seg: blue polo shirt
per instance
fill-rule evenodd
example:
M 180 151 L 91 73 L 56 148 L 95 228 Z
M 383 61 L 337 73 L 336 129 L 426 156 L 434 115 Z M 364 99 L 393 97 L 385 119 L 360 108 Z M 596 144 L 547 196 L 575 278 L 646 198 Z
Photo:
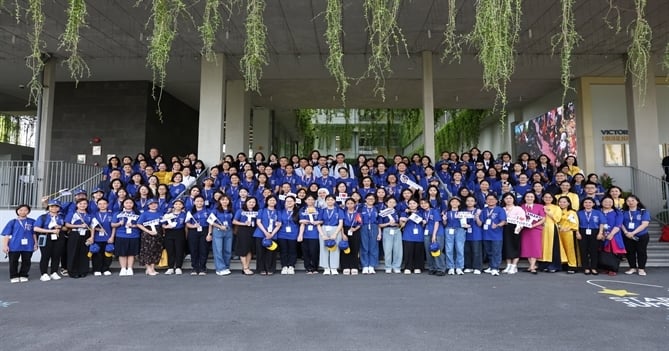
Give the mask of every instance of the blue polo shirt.
M 410 242 L 424 242 L 424 229 L 422 223 L 416 223 L 412 220 L 408 218 L 411 215 L 404 212 L 400 214 L 400 218 L 407 218 L 407 221 L 402 231 L 402 240 Z M 417 212 L 418 216 L 421 213 Z
M 292 210 L 281 210 L 279 213 L 279 220 L 281 223 L 281 227 L 277 235 L 278 239 L 296 240 L 299 233 L 299 215 L 297 219 L 298 221 L 297 223 L 294 219 L 294 215 L 299 211 L 296 207 Z
M 599 225 L 607 223 L 606 217 L 604 215 L 601 211 L 593 209 L 587 213 L 584 209 L 577 212 L 579 220 L 579 228 L 586 229 L 599 230 Z
M 303 239 L 318 239 L 319 237 L 318 229 L 316 224 L 304 224 Z M 300 211 L 299 219 L 300 221 L 305 220 L 309 221 L 310 217 L 307 211 L 307 208 Z M 311 215 L 314 221 L 319 221 L 319 214 L 318 212 Z
M 503 227 L 499 226 L 499 224 L 507 219 L 505 210 L 499 206 L 495 206 L 495 207 L 491 209 L 489 208 L 483 209 L 480 218 L 483 224 L 482 232 L 483 240 L 498 241 L 502 241 L 503 235 Z M 498 225 L 493 230 L 492 224 Z
M 279 223 L 279 210 L 276 209 L 272 210 L 265 208 L 258 213 L 258 218 L 257 218 L 264 227 L 266 231 L 271 233 L 276 227 Z M 254 231 L 253 237 L 260 238 L 265 238 L 265 234 L 261 229 L 256 226 L 255 233 Z
M 130 219 L 125 216 L 135 216 L 138 220 L 139 215 L 134 212 L 130 211 L 121 211 L 114 216 L 116 223 L 121 223 L 122 225 L 116 229 L 115 237 L 122 238 L 135 239 L 140 237 L 140 231 L 137 227 L 133 227 L 128 230 L 127 231 L 125 226 L 129 220 L 133 224 L 137 224 L 137 220 L 130 220 Z
M 643 209 L 638 209 L 635 211 L 624 211 L 623 214 L 622 225 L 629 231 L 635 230 L 637 228 L 641 225 L 644 220 L 650 222 L 650 214 L 647 210 Z M 637 237 L 649 234 L 647 228 L 640 232 L 636 234 Z M 633 222 L 633 226 L 631 225 Z
M 114 221 L 114 217 L 112 211 L 108 210 L 105 212 L 98 212 L 95 214 L 93 216 L 104 230 L 105 231 L 95 231 L 94 238 L 94 242 L 106 242 L 110 239 L 112 231 L 111 225 Z
M 18 252 L 22 251 L 33 252 L 35 242 L 33 234 L 33 231 L 35 220 L 31 218 L 21 219 L 16 218 L 9 221 L 6 225 L 1 234 L 3 236 L 9 236 L 8 248 L 10 252 Z

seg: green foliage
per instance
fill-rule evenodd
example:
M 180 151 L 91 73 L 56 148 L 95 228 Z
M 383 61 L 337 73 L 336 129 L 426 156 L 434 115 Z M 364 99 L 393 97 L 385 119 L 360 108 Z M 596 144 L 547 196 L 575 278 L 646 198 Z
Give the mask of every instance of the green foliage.
M 400 113 L 396 116 L 400 121 L 400 147 L 404 148 L 407 146 L 423 132 L 423 114 L 421 109 L 410 109 L 408 110 L 399 110 Z
M 487 90 L 493 89 L 496 93 L 495 108 L 500 105 L 501 113 L 500 124 L 503 132 L 505 124 L 507 98 L 506 89 L 514 70 L 515 66 L 515 46 L 519 39 L 522 10 L 522 0 L 477 0 L 474 30 L 467 37 L 468 41 L 478 50 L 478 59 L 483 67 L 483 88 Z
M 44 28 L 45 16 L 42 7 L 42 0 L 29 0 L 29 5 L 26 11 L 26 15 L 30 18 L 33 26 L 29 37 L 31 52 L 26 59 L 26 65 L 32 71 L 31 79 L 27 85 L 29 92 L 29 99 L 28 104 L 37 103 L 42 93 L 43 85 L 42 87 L 41 75 L 45 63 L 42 49 L 45 45 L 41 37 Z
M 265 0 L 247 0 L 247 16 L 245 24 L 246 34 L 246 39 L 244 47 L 244 54 L 240 61 L 241 70 L 242 70 L 246 85 L 246 91 L 252 91 L 259 92 L 259 82 L 262 77 L 263 66 L 268 65 L 267 42 L 266 44 L 267 31 L 263 17 L 265 6 Z
M 326 66 L 331 75 L 334 77 L 337 83 L 337 92 L 340 93 L 342 102 L 345 106 L 346 97 L 346 93 L 349 83 L 346 76 L 343 64 L 343 58 L 344 56 L 342 43 L 343 39 L 342 18 L 342 0 L 328 0 L 325 16 L 327 25 L 325 36 L 326 42 L 329 48 L 329 54 L 326 62 Z
M 205 0 L 205 7 L 203 15 L 202 23 L 198 28 L 203 42 L 203 46 L 201 53 L 207 61 L 215 61 L 215 56 L 214 47 L 216 39 L 216 34 L 222 24 L 220 10 L 221 0 Z
M 0 142 L 9 143 L 15 142 L 19 139 L 20 131 L 20 127 L 19 118 L 9 115 L 0 114 Z
M 626 64 L 626 70 L 631 75 L 634 86 L 638 88 L 640 100 L 643 106 L 645 100 L 645 96 L 647 85 L 647 69 L 651 54 L 651 47 L 652 31 L 650 26 L 645 18 L 645 9 L 647 0 L 635 0 L 636 17 L 630 25 L 630 30 L 631 42 L 628 48 L 627 53 L 628 58 Z
M 459 110 L 450 110 L 451 120 L 435 133 L 435 147 L 438 154 L 444 151 L 462 152 L 478 144 L 480 133 L 481 122 L 490 114 L 490 110 L 477 110 L 463 109 Z
M 562 16 L 561 31 L 552 37 L 552 49 L 554 54 L 559 47 L 561 55 L 561 82 L 563 87 L 562 102 L 564 106 L 568 91 L 574 89 L 570 86 L 571 76 L 571 57 L 574 49 L 582 39 L 576 30 L 574 11 L 573 6 L 576 0 L 561 0 L 562 10 Z
M 363 6 L 364 14 L 367 24 L 367 29 L 371 51 L 367 71 L 362 77 L 373 77 L 375 81 L 375 86 L 373 90 L 375 96 L 380 95 L 383 101 L 385 101 L 385 78 L 392 74 L 391 61 L 392 47 L 395 47 L 399 56 L 400 46 L 403 46 L 408 56 L 408 51 L 405 38 L 397 22 L 401 0 L 364 0 Z
M 456 0 L 448 0 L 448 14 L 443 43 L 444 47 L 444 51 L 441 58 L 442 63 L 449 57 L 451 57 L 449 61 L 451 63 L 456 61 L 460 64 L 461 60 L 462 48 L 461 46 L 462 36 L 456 33 L 456 19 L 457 11 Z
M 314 126 L 312 122 L 313 117 L 317 111 L 313 109 L 296 109 L 295 113 L 297 121 L 297 127 L 301 134 L 302 138 L 301 148 L 299 151 L 300 155 L 308 155 L 314 148 L 316 135 Z
M 617 34 L 622 30 L 621 21 L 621 16 L 620 9 L 615 3 L 614 5 L 614 0 L 608 0 L 609 8 L 603 19 L 605 23 L 610 29 L 615 31 L 615 34 Z M 610 16 L 614 16 L 614 21 L 610 20 Z
M 86 26 L 86 16 L 88 15 L 85 0 L 69 0 L 69 5 L 67 11 L 68 17 L 64 33 L 60 37 L 59 48 L 63 48 L 71 54 L 64 62 L 67 66 L 71 76 L 75 81 L 77 85 L 79 80 L 85 76 L 90 77 L 90 70 L 86 62 L 79 54 L 78 46 L 80 39 L 80 29 Z

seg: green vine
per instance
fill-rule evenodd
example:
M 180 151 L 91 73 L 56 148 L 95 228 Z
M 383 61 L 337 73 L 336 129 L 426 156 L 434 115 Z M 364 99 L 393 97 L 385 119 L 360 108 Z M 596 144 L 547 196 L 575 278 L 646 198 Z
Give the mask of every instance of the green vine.
M 42 0 L 29 0 L 29 4 L 26 15 L 29 17 L 33 25 L 32 29 L 32 33 L 29 34 L 29 38 L 31 50 L 30 54 L 26 60 L 27 67 L 31 70 L 32 74 L 31 79 L 27 85 L 29 92 L 29 99 L 28 104 L 37 103 L 42 93 L 42 82 L 40 76 L 43 70 L 45 62 L 42 47 L 45 45 L 41 38 L 44 26 L 45 16 L 42 7 Z
M 151 67 L 153 80 L 152 95 L 158 102 L 157 114 L 162 121 L 162 112 L 160 108 L 160 104 L 167 74 L 167 67 L 173 42 L 177 34 L 178 20 L 180 15 L 185 15 L 189 16 L 185 3 L 181 0 L 153 0 L 151 16 L 153 20 L 153 29 L 147 57 L 147 63 Z M 155 91 L 156 83 L 161 90 L 156 98 Z
M 507 96 L 506 92 L 508 83 L 515 67 L 515 52 L 514 48 L 519 39 L 522 10 L 522 0 L 477 0 L 474 30 L 468 35 L 468 39 L 479 52 L 478 58 L 483 67 L 483 87 L 487 90 L 493 89 L 496 93 L 494 107 L 501 106 L 500 117 L 500 124 L 503 133 L 505 127 Z
M 78 49 L 81 28 L 86 26 L 86 22 L 87 10 L 85 0 L 69 0 L 69 5 L 67 11 L 68 17 L 64 33 L 60 37 L 60 41 L 59 48 L 63 48 L 71 54 L 64 62 L 67 66 L 71 76 L 75 81 L 77 85 L 80 79 L 85 75 L 90 76 L 90 70 L 87 64 L 80 55 Z
M 617 34 L 622 30 L 621 21 L 621 17 L 620 8 L 614 4 L 614 0 L 608 0 L 609 8 L 603 19 L 605 23 L 610 29 L 615 31 L 615 34 Z M 613 14 L 615 20 L 611 21 L 610 18 Z
M 203 47 L 201 52 L 207 61 L 215 61 L 215 56 L 214 47 L 216 39 L 216 34 L 222 23 L 220 11 L 220 0 L 205 0 L 205 6 L 202 25 L 198 27 L 203 43 Z
M 456 0 L 448 0 L 448 14 L 445 32 L 444 33 L 444 37 L 443 44 L 445 48 L 441 58 L 442 63 L 449 57 L 451 57 L 448 63 L 452 63 L 456 61 L 459 63 L 461 62 L 462 49 L 461 44 L 461 35 L 456 33 L 456 19 L 457 11 Z
M 626 70 L 631 75 L 634 86 L 638 88 L 639 92 L 639 97 L 642 105 L 644 104 L 647 85 L 647 71 L 648 65 L 651 55 L 650 51 L 651 49 L 652 29 L 645 18 L 645 9 L 647 0 L 635 0 L 636 17 L 630 25 L 630 30 L 631 42 L 628 48 L 627 53 L 628 58 L 626 64 Z
M 265 0 L 248 0 L 247 7 L 247 16 L 245 25 L 246 33 L 246 39 L 244 49 L 244 54 L 241 59 L 240 64 L 245 80 L 247 90 L 259 92 L 259 82 L 262 77 L 263 66 L 268 64 L 267 43 L 266 44 L 267 31 L 263 17 L 265 6 Z
M 435 145 L 437 153 L 448 151 L 461 152 L 477 145 L 479 140 L 481 122 L 490 115 L 490 110 L 476 110 L 463 109 L 459 110 L 449 110 L 448 112 L 451 116 L 451 120 L 435 133 Z
M 346 97 L 346 93 L 349 83 L 346 76 L 343 64 L 343 58 L 344 56 L 342 44 L 343 31 L 342 26 L 342 0 L 328 0 L 325 18 L 327 23 L 327 28 L 325 34 L 325 38 L 329 48 L 329 54 L 326 62 L 326 66 L 330 73 L 335 79 L 337 83 L 337 92 L 340 93 L 342 102 L 345 106 Z
M 583 39 L 576 30 L 575 18 L 574 13 L 573 6 L 576 0 L 561 0 L 562 10 L 562 18 L 561 31 L 552 37 L 552 49 L 554 54 L 559 47 L 561 54 L 561 81 L 563 88 L 562 101 L 562 105 L 564 105 L 568 91 L 574 89 L 570 86 L 571 78 L 571 59 L 575 46 Z
M 299 150 L 301 155 L 307 155 L 314 149 L 316 137 L 316 132 L 312 119 L 316 114 L 316 110 L 310 109 L 296 109 L 295 113 L 297 121 L 297 126 L 300 133 L 302 137 L 301 145 Z
M 369 43 L 371 50 L 371 55 L 369 59 L 367 71 L 362 78 L 371 76 L 375 79 L 374 96 L 380 95 L 383 101 L 385 101 L 385 81 L 386 77 L 392 74 L 391 63 L 391 49 L 394 45 L 399 56 L 400 46 L 403 46 L 408 56 L 408 50 L 406 40 L 397 22 L 401 0 L 364 0 L 363 6 L 369 38 Z

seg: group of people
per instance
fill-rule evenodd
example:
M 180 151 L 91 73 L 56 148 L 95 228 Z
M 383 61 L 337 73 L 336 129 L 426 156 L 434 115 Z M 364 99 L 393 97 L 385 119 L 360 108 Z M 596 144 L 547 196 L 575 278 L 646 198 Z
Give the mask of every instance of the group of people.
M 110 267 L 114 255 L 119 259 L 121 277 L 133 275 L 135 257 L 150 277 L 159 274 L 155 267 L 166 254 L 166 275 L 183 274 L 184 257 L 189 253 L 192 267 L 190 275 L 207 275 L 207 259 L 212 252 L 216 275 L 229 275 L 232 256 L 239 256 L 243 275 L 274 275 L 278 253 L 282 274 L 294 274 L 298 256 L 302 257 L 306 274 L 342 275 L 375 274 L 382 256 L 386 273 L 448 275 L 517 273 L 520 258 L 528 259 L 530 273 L 565 271 L 569 273 L 599 274 L 599 255 L 603 252 L 626 257 L 631 268 L 624 273 L 646 275 L 649 214 L 634 194 L 622 199 L 622 191 L 617 185 L 604 190 L 596 173 L 584 175 L 574 155 L 553 163 L 545 154 L 535 159 L 523 152 L 515 161 L 508 152 L 493 158 L 493 153 L 475 148 L 461 154 L 444 152 L 434 164 L 428 156 L 360 157 L 348 164 L 344 154 L 324 156 L 314 149 L 308 157 L 255 154 L 251 160 L 243 153 L 226 156 L 219 164 L 208 168 L 193 154 L 183 158 L 175 156 L 166 161 L 154 147 L 147 155 L 112 157 L 102 173 L 103 181 L 89 195 L 83 188 L 73 191 L 73 201 L 64 203 L 44 197 L 47 212 L 32 220 L 28 204 L 16 207 L 17 216 L 2 229 L 2 250 L 10 256 L 10 282 L 27 281 L 32 252 L 40 249 L 40 281 L 57 280 L 66 275 L 72 278 L 112 275 Z M 250 266 L 253 254 L 256 258 L 255 271 Z

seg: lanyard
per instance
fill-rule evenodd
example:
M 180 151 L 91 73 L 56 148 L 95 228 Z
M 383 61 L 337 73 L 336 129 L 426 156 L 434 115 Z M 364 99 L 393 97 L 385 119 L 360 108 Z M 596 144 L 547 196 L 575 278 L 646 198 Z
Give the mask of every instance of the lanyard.
M 587 228 L 591 227 L 590 226 L 590 222 L 592 214 L 592 212 L 590 212 L 584 211 L 584 215 L 586 218 L 587 224 Z
M 332 218 L 335 213 L 335 210 L 334 209 L 330 210 L 331 209 L 326 209 L 326 211 L 328 219 L 329 221 Z

